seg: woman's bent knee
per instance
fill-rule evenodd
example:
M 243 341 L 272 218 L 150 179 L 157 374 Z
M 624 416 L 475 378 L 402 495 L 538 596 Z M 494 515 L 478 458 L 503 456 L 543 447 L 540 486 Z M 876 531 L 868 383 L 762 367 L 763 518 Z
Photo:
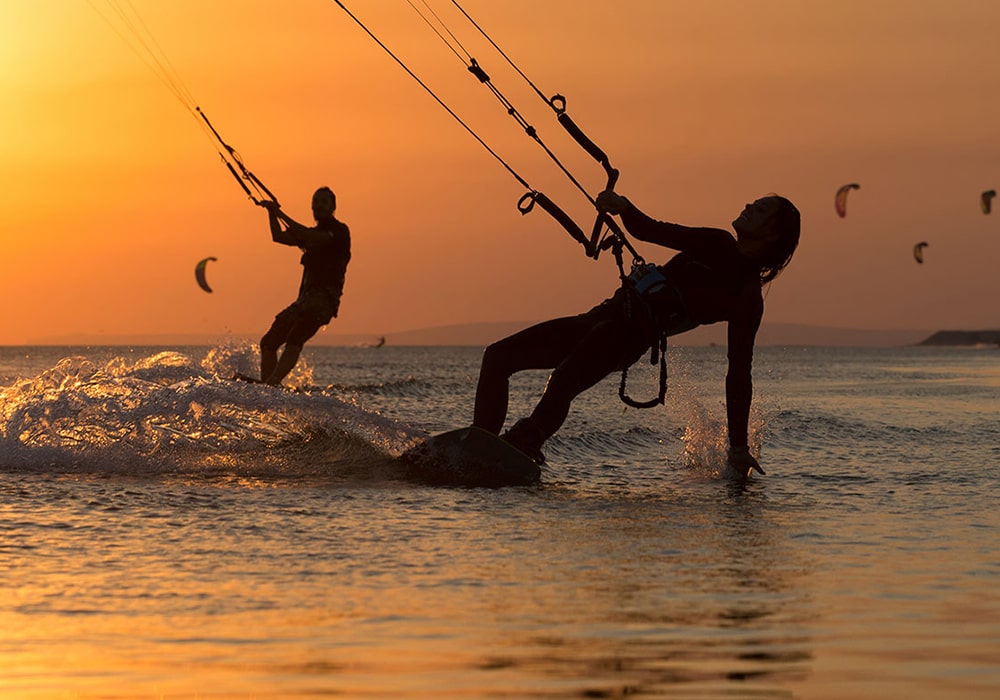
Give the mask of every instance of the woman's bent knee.
M 514 372 L 510 367 L 510 359 L 511 355 L 504 341 L 499 341 L 488 346 L 484 351 L 481 366 L 481 375 L 498 375 L 509 376 Z

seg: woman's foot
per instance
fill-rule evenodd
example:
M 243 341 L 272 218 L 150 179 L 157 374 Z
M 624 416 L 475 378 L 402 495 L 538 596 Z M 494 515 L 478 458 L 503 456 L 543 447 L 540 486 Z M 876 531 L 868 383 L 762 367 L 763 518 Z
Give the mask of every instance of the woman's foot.
M 509 429 L 500 435 L 501 438 L 528 456 L 537 464 L 545 464 L 545 457 L 540 448 L 546 439 L 541 431 L 532 423 L 528 417 L 517 422 Z

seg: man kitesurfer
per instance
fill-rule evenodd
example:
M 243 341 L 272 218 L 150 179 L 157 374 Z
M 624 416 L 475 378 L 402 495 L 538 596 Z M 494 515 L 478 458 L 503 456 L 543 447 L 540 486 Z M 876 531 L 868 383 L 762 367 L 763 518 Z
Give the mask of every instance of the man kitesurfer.
M 335 217 L 336 197 L 330 187 L 320 187 L 312 197 L 312 211 L 317 226 L 308 227 L 296 222 L 283 212 L 276 201 L 266 200 L 258 203 L 267 209 L 272 239 L 279 244 L 299 247 L 303 252 L 301 260 L 304 269 L 297 299 L 276 316 L 270 328 L 260 341 L 261 363 L 261 382 L 278 386 L 297 363 L 304 345 L 323 326 L 327 325 L 338 313 L 348 263 L 351 257 L 349 227 Z M 279 356 L 278 351 L 283 345 L 284 349 Z
M 583 314 L 543 322 L 490 345 L 484 353 L 477 389 L 473 424 L 497 435 L 502 428 L 507 414 L 509 377 L 524 369 L 553 369 L 542 397 L 531 414 L 515 423 L 502 437 L 537 461 L 544 460 L 540 447 L 562 426 L 574 398 L 615 370 L 628 368 L 663 336 L 679 334 L 700 325 L 726 321 L 728 325 L 728 370 L 725 381 L 729 444 L 728 464 L 734 474 L 746 478 L 751 470 L 763 471 L 748 447 L 748 424 L 752 394 L 751 366 L 755 339 L 764 311 L 762 288 L 788 264 L 800 238 L 800 213 L 789 200 L 773 194 L 749 203 L 733 223 L 736 237 L 722 229 L 689 227 L 654 220 L 635 207 L 629 200 L 607 189 L 595 201 L 600 211 L 619 216 L 628 231 L 639 240 L 681 251 L 662 266 L 644 268 L 610 298 Z

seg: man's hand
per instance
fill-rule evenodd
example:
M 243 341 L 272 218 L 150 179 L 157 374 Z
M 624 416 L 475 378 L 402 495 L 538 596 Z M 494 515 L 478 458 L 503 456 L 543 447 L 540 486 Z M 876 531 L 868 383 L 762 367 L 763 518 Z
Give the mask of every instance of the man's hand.
M 728 454 L 728 463 L 731 470 L 742 477 L 747 479 L 752 471 L 756 471 L 762 475 L 766 474 L 755 458 L 751 455 L 748 447 L 744 446 L 740 447 L 730 447 Z
M 266 209 L 270 212 L 276 212 L 280 209 L 280 205 L 278 202 L 271 200 L 263 200 L 258 202 L 258 206 L 260 206 Z

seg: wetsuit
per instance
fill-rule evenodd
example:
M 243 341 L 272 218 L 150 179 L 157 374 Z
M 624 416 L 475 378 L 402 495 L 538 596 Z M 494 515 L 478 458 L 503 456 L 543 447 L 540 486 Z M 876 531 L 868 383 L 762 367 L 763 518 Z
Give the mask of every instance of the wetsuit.
M 308 236 L 293 228 L 272 233 L 274 242 L 302 248 L 303 253 L 300 261 L 304 269 L 297 299 L 277 315 L 270 329 L 261 340 L 261 346 L 276 348 L 285 343 L 301 346 L 333 318 L 337 316 L 344 285 L 347 265 L 350 259 L 350 233 L 348 227 L 334 218 L 330 223 L 320 225 L 308 230 Z M 324 234 L 315 241 L 316 233 Z
M 671 336 L 698 326 L 727 320 L 729 369 L 725 380 L 730 445 L 746 446 L 752 389 L 751 369 L 754 340 L 764 311 L 759 266 L 740 252 L 732 235 L 721 229 L 687 227 L 651 219 L 633 206 L 621 215 L 626 228 L 635 238 L 681 251 L 658 269 L 667 280 L 663 288 L 641 297 L 625 288 L 584 314 L 547 321 L 524 330 L 489 346 L 485 351 L 477 390 L 474 424 L 498 434 L 507 416 L 509 377 L 520 370 L 554 368 L 541 399 L 532 414 L 515 425 L 505 436 L 531 454 L 563 424 L 573 398 L 614 371 L 630 366 L 655 342 L 661 332 Z

